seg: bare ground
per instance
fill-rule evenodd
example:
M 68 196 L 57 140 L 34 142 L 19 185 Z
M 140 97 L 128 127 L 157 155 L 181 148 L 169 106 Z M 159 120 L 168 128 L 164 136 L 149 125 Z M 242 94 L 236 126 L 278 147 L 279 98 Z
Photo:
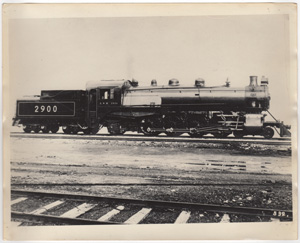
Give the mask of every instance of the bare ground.
M 94 140 L 84 140 L 12 138 L 11 175 L 12 188 L 32 190 L 63 192 L 98 195 L 105 196 L 193 202 L 255 207 L 262 207 L 284 209 L 292 209 L 291 159 L 289 147 L 285 147 L 242 144 L 240 146 L 207 144 L 203 145 L 188 143 L 147 142 Z

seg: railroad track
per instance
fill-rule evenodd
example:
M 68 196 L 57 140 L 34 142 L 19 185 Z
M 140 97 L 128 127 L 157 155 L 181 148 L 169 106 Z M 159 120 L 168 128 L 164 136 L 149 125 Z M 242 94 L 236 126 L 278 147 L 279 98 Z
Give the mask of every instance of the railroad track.
M 212 222 L 219 223 L 242 222 L 252 222 L 293 221 L 293 216 L 292 211 L 284 210 L 242 207 L 233 207 L 221 205 L 214 205 L 193 203 L 143 200 L 105 197 L 98 196 L 52 193 L 18 190 L 11 190 L 11 216 L 13 223 L 17 226 L 44 225 L 85 225 L 108 224 L 158 224 L 167 223 L 171 224 L 204 223 Z
M 270 186 L 274 187 L 275 186 L 281 187 L 286 185 L 287 186 L 291 186 L 291 183 L 285 182 L 267 182 L 267 181 L 263 183 L 239 183 L 241 182 L 235 183 L 201 183 L 173 182 L 167 183 L 169 182 L 155 183 L 15 183 L 11 184 L 11 187 L 41 187 L 43 186 L 48 187 L 69 186 L 117 186 L 115 187 L 122 186 L 137 186 L 141 187 L 146 186 L 187 186 L 185 187 L 194 186 L 216 186 L 216 187 L 220 186 L 224 187 L 239 186 L 239 187 L 244 186 L 262 186 L 260 187 Z
M 117 136 L 103 134 L 91 135 L 78 135 L 56 134 L 41 134 L 43 133 L 35 134 L 31 134 L 19 132 L 12 132 L 10 136 L 14 138 L 28 138 L 65 139 L 95 140 L 107 140 L 130 141 L 151 141 L 156 142 L 154 141 L 165 142 L 174 142 L 197 143 L 215 143 L 226 144 L 230 143 L 233 144 L 238 143 L 236 144 L 245 143 L 257 144 L 272 145 L 291 145 L 291 138 L 280 138 L 266 139 L 254 137 L 238 138 L 233 137 L 223 138 L 204 137 L 202 138 L 193 138 L 185 136 L 175 137 L 158 136 L 154 137 L 152 136 L 138 135 L 136 134 Z

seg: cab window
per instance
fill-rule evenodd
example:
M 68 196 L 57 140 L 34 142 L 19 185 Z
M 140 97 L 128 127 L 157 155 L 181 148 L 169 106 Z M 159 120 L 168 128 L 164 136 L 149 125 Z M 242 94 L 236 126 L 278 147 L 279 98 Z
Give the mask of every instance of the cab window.
M 114 99 L 114 93 L 113 91 L 115 90 L 111 89 L 101 89 L 100 92 L 100 98 L 101 100 L 105 100 Z

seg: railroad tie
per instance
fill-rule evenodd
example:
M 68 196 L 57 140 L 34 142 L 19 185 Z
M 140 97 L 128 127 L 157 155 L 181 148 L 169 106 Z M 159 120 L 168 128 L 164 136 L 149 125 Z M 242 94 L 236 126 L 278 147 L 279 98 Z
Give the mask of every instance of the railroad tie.
M 19 222 L 11 221 L 11 225 L 12 227 L 16 227 L 20 226 L 23 222 Z
M 123 223 L 130 224 L 137 224 L 143 220 L 151 211 L 153 209 L 149 208 L 144 208 L 142 209 L 132 216 L 126 221 Z
M 177 218 L 175 222 L 173 223 L 176 224 L 183 224 L 187 223 L 188 219 L 190 218 L 191 212 L 189 211 L 182 211 L 178 217 Z
M 270 222 L 274 222 L 277 223 L 275 222 L 280 222 L 280 219 L 278 218 L 272 218 L 271 217 Z
M 19 197 L 21 198 L 18 198 L 12 201 L 11 204 L 12 205 L 13 205 L 26 200 L 28 198 L 24 197 Z
M 65 202 L 61 200 L 57 200 L 59 201 L 56 201 L 45 206 L 35 210 L 30 213 L 33 214 L 41 214 L 52 208 L 53 208 Z
M 220 222 L 221 223 L 230 223 L 230 219 L 229 215 L 225 213 L 222 218 Z
M 104 215 L 100 217 L 97 221 L 107 221 L 111 219 L 112 217 L 118 214 L 123 210 L 124 210 L 124 206 L 118 206 L 117 209 L 114 209 L 110 211 Z
M 97 205 L 98 204 L 92 204 L 84 203 L 80 205 L 79 206 L 72 209 L 68 211 L 61 215 L 59 216 L 62 217 L 76 218 L 78 217 L 91 209 Z

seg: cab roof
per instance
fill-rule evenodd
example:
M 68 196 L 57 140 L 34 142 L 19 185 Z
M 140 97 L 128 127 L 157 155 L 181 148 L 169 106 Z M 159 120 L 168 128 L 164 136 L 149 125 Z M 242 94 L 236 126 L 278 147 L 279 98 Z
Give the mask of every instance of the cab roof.
M 120 80 L 108 80 L 92 81 L 88 81 L 86 84 L 86 90 L 90 91 L 89 90 L 101 87 L 122 87 L 126 81 L 127 80 L 124 79 Z

